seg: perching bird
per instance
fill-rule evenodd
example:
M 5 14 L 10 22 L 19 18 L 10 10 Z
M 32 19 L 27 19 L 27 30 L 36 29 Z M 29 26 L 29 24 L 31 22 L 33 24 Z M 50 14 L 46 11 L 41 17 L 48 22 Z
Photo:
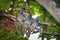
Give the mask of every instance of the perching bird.
M 34 31 L 38 26 L 39 21 L 38 18 L 35 18 L 32 24 L 32 30 Z
M 24 23 L 28 26 L 32 25 L 31 24 L 32 16 L 30 14 L 25 20 L 25 22 Z
M 24 9 L 20 9 L 18 14 L 17 19 L 20 24 L 19 24 L 21 28 L 22 34 L 23 36 L 24 34 L 25 30 L 24 32 L 25 28 L 25 27 L 23 23 L 24 17 L 23 15 Z
M 20 9 L 18 14 L 17 19 L 20 23 L 22 23 L 23 17 L 23 15 L 24 9 Z
M 17 20 L 19 21 L 21 25 L 22 34 L 23 36 L 25 32 L 26 34 L 25 30 L 28 31 L 25 29 L 29 29 L 27 28 L 31 25 L 31 21 L 32 17 L 29 13 L 28 16 L 26 12 L 26 17 L 23 16 L 25 15 L 23 15 L 25 10 L 21 9 L 20 9 Z M 25 21 L 23 22 L 22 23 L 23 20 Z M 27 36 L 29 36 L 28 33 Z M 23 19 L 25 18 L 25 20 Z
M 31 25 L 32 17 L 30 14 L 26 19 L 25 22 L 26 29 L 26 33 L 27 37 L 30 37 L 31 30 L 30 25 Z

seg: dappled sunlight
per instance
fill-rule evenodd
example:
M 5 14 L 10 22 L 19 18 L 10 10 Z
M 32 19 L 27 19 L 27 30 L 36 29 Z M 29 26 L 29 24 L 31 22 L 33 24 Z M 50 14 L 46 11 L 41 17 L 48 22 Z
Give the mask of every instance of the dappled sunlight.
M 40 14 L 36 14 L 32 16 L 32 18 L 36 18 L 40 16 L 42 14 L 38 15 Z

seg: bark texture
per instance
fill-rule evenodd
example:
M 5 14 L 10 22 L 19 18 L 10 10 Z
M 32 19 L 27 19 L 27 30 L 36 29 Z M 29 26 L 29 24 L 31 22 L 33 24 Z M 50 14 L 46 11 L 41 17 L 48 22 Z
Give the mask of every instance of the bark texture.
M 60 8 L 58 8 L 56 7 L 56 3 L 54 1 L 50 0 L 36 0 L 36 1 L 47 9 L 50 13 L 57 21 L 60 25 Z

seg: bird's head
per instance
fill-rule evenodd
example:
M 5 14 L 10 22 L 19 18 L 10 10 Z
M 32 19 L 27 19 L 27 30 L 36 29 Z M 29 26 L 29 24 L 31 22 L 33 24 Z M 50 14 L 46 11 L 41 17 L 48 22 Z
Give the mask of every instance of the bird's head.
M 39 21 L 38 17 L 37 19 L 36 17 L 35 22 L 37 22 L 38 24 Z
M 19 14 L 23 14 L 24 10 L 25 9 L 20 9 L 19 12 Z
M 30 19 L 31 21 L 32 18 L 31 14 L 30 16 L 29 14 L 28 19 Z

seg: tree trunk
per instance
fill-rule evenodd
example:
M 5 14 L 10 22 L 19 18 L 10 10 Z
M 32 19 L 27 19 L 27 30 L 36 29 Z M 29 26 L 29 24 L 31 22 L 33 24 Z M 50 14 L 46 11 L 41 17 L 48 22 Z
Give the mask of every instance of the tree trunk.
M 59 24 L 60 22 L 60 9 L 56 7 L 56 4 L 51 0 L 36 0 L 36 1 L 46 8 L 50 13 L 57 21 Z

